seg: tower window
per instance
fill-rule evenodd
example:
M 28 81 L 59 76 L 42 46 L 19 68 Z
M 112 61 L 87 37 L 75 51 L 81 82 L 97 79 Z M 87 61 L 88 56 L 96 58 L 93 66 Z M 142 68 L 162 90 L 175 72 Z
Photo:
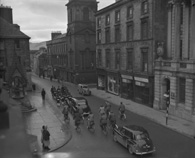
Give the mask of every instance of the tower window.
M 84 8 L 83 11 L 83 19 L 84 21 L 88 21 L 89 19 L 89 9 L 88 8 Z

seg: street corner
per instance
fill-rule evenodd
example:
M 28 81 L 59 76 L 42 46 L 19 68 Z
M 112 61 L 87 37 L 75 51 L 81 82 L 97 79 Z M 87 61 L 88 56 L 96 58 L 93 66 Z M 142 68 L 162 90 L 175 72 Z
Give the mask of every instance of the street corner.
M 57 132 L 56 131 L 58 130 L 53 131 L 55 130 L 52 131 L 52 129 L 49 129 L 51 136 L 50 143 L 50 147 L 49 145 L 50 150 L 45 150 L 42 148 L 42 144 L 41 141 L 36 142 L 38 143 L 38 147 L 36 148 L 39 150 L 32 150 L 33 155 L 36 156 L 43 156 L 47 154 L 48 153 L 53 152 L 59 149 L 69 143 L 72 138 L 72 133 L 70 129 L 66 130 L 61 130 L 61 133 Z M 40 138 L 37 139 L 40 140 Z

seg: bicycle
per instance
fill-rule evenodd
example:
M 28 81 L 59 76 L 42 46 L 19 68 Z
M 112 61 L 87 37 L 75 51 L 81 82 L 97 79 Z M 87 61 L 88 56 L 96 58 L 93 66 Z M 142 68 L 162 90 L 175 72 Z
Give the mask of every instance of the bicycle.
M 126 115 L 124 111 L 122 112 L 123 111 L 119 111 L 119 118 L 123 121 L 127 120 L 126 119 Z
M 87 127 L 87 129 L 91 131 L 91 132 L 95 132 L 95 125 L 94 121 L 89 121 Z
M 102 131 L 104 134 L 105 135 L 109 134 L 108 133 L 107 128 L 107 124 L 105 123 L 104 122 L 101 126 Z

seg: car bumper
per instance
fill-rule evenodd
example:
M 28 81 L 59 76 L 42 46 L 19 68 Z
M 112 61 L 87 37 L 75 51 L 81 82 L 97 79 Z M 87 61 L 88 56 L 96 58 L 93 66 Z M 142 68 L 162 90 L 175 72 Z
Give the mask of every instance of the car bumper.
M 149 154 L 155 152 L 155 148 L 154 150 L 144 152 L 140 152 L 138 151 L 134 153 L 137 155 L 144 155 Z

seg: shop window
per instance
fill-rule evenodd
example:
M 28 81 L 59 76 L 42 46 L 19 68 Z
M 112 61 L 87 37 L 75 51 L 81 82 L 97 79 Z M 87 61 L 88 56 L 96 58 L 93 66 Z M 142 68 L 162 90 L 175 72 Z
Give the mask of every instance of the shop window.
M 116 50 L 115 55 L 115 69 L 120 69 L 120 50 Z
M 106 51 L 106 68 L 110 68 L 110 50 L 108 48 Z
M 97 44 L 101 44 L 101 30 L 98 30 L 97 33 Z
M 185 103 L 185 89 L 186 79 L 184 78 L 179 78 L 179 102 L 181 103 Z
M 127 9 L 127 19 L 133 18 L 133 6 L 129 6 Z
M 148 18 L 144 18 L 146 19 L 142 19 L 141 22 L 141 38 L 144 39 L 148 39 L 148 29 L 149 23 L 148 22 Z
M 110 28 L 109 27 L 105 29 L 105 39 L 106 43 L 110 43 Z
M 84 8 L 83 11 L 83 20 L 85 21 L 89 21 L 89 9 L 88 8 Z
M 133 49 L 127 49 L 127 70 L 132 70 L 133 68 L 133 59 L 134 61 L 133 56 Z
M 127 41 L 129 41 L 133 40 L 133 22 L 129 22 L 131 23 L 127 23 Z
M 120 26 L 116 26 L 115 29 L 115 42 L 120 42 Z
M 98 50 L 97 59 L 97 64 L 98 66 L 102 66 L 102 54 L 101 50 Z
M 148 1 L 146 0 L 142 2 L 142 6 L 141 8 L 142 10 L 141 9 L 142 14 L 147 14 L 149 10 Z
M 121 22 L 120 21 L 120 11 L 118 9 L 115 13 L 115 23 Z
M 110 25 L 110 15 L 106 15 L 106 19 L 105 23 L 106 25 Z
M 141 50 L 142 56 L 142 72 L 148 72 L 148 49 L 146 48 Z

